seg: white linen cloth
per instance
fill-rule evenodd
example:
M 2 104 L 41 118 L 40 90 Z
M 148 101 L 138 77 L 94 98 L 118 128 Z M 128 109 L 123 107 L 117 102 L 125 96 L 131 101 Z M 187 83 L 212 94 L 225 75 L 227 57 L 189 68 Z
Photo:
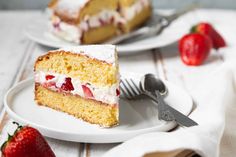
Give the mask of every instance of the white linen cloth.
M 200 81 L 197 89 L 191 93 L 195 102 L 196 107 L 189 117 L 196 121 L 199 125 L 194 127 L 186 128 L 181 127 L 174 131 L 170 132 L 154 132 L 138 136 L 121 144 L 107 152 L 103 157 L 119 157 L 123 156 L 136 157 L 163 157 L 188 157 L 193 156 L 187 151 L 182 150 L 191 150 L 203 157 L 216 157 L 220 156 L 225 157 L 232 157 L 232 153 L 236 154 L 235 148 L 229 148 L 233 141 L 236 146 L 236 139 L 232 140 L 231 138 L 236 137 L 236 122 L 233 120 L 236 119 L 236 62 L 230 61 L 224 63 L 211 74 Z M 228 51 L 228 49 L 236 51 L 236 48 L 227 48 L 221 51 Z M 235 153 L 231 152 L 235 150 Z M 227 155 L 231 153 L 231 156 Z M 226 127 L 224 132 L 225 125 Z

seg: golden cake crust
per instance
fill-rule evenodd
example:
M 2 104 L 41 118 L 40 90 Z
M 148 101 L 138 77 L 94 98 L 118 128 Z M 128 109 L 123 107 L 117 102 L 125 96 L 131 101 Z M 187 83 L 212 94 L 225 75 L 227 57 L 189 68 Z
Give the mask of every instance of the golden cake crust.
M 133 5 L 136 1 L 137 0 L 119 0 L 119 7 L 129 7 Z
M 53 9 L 57 3 L 59 1 L 57 0 L 52 0 L 48 3 L 48 7 L 51 9 Z
M 67 93 L 61 93 L 53 91 L 42 86 L 38 83 L 35 83 L 35 102 L 39 105 L 46 106 L 56 110 L 61 111 L 67 113 L 92 124 L 97 124 L 103 127 L 111 127 L 117 125 L 118 125 L 118 106 L 116 105 L 111 105 L 94 100 L 90 99 L 85 99 L 81 97 L 76 95 L 77 96 Z
M 92 83 L 99 86 L 111 86 L 117 82 L 118 64 L 117 66 L 113 66 L 109 63 L 92 58 L 86 56 L 78 53 L 73 53 L 67 52 L 63 50 L 59 50 L 57 51 L 50 52 L 50 51 L 46 54 L 42 56 L 38 57 L 38 58 L 35 63 L 34 67 L 34 71 L 49 71 L 61 74 L 65 74 L 73 78 L 78 78 L 82 81 Z
M 84 32 L 82 36 L 81 43 L 86 44 L 92 44 L 101 43 L 106 41 L 112 37 L 117 35 L 119 33 L 117 28 L 118 27 L 113 24 L 107 24 L 103 25 L 99 27 L 91 28 L 87 31 Z
M 34 65 L 34 72 L 36 69 L 36 65 L 38 65 L 40 61 L 44 60 L 45 59 L 47 60 L 48 59 L 53 55 L 57 54 L 64 55 L 71 55 L 81 57 L 85 57 L 92 60 L 96 62 L 101 62 L 105 64 L 112 65 L 112 64 L 107 62 L 98 60 L 95 58 L 89 58 L 88 56 L 77 53 L 73 53 L 62 50 L 58 50 L 54 51 L 50 51 L 47 53 L 38 57 Z
M 147 5 L 149 6 L 144 7 L 142 11 L 135 15 L 134 18 L 130 19 L 132 20 L 126 21 L 128 22 L 124 25 L 122 25 L 122 28 L 121 28 L 123 32 L 127 33 L 131 31 L 140 26 L 151 17 L 152 12 L 152 8 L 151 5 Z

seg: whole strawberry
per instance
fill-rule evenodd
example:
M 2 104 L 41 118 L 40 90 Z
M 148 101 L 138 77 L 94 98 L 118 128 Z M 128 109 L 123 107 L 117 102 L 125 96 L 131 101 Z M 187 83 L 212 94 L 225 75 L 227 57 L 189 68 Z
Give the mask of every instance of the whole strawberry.
M 201 34 L 197 33 L 191 33 L 193 34 L 188 34 L 181 38 L 181 39 L 179 42 L 179 49 L 181 58 L 184 63 L 188 65 L 199 65 L 203 63 L 204 61 L 208 56 L 212 47 L 212 42 L 210 38 L 206 35 Z
M 222 47 L 225 47 L 226 45 L 226 43 L 222 36 L 219 34 L 211 24 L 202 22 L 198 24 L 193 27 L 192 26 L 191 32 L 199 33 L 207 35 L 210 37 L 213 43 L 213 47 L 216 49 L 218 49 Z
M 19 124 L 15 122 L 13 123 L 18 125 L 18 127 L 15 132 L 11 137 L 9 134 L 8 140 L 2 145 L 1 149 L 3 157 L 55 157 L 55 155 L 46 141 L 39 131 L 31 127 L 27 126 L 19 126 Z

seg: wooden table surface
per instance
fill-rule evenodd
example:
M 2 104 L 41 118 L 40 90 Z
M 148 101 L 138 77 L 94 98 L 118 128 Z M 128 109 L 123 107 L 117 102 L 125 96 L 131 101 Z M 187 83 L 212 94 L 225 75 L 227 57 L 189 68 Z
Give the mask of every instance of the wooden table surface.
M 24 27 L 34 18 L 42 13 L 38 11 L 0 11 L 0 55 L 1 53 L 0 62 L 0 80 L 1 84 L 0 89 L 0 101 L 1 115 L 0 123 L 1 141 L 3 141 L 7 132 L 11 131 L 13 127 L 12 121 L 3 108 L 3 99 L 4 95 L 9 88 L 15 84 L 25 79 L 33 76 L 33 67 L 35 59 L 49 50 L 49 48 L 42 46 L 28 39 L 24 34 Z M 166 79 L 182 87 L 190 93 L 196 87 L 195 83 L 210 72 L 222 64 L 226 60 L 223 53 L 219 52 L 213 51 L 203 66 L 195 67 L 189 67 L 183 64 L 180 59 L 177 47 L 177 43 L 161 48 L 138 53 L 133 55 L 119 56 L 119 60 L 121 73 L 125 71 L 144 74 L 147 73 L 153 73 L 157 75 L 161 78 Z M 100 144 L 76 143 L 68 142 L 47 138 L 54 151 L 58 157 L 99 157 L 108 150 L 117 145 L 118 144 Z M 229 16 L 236 17 L 236 12 L 232 11 L 214 10 L 209 11 L 207 10 L 202 10 L 196 14 L 196 18 L 210 21 L 219 28 L 228 27 L 222 33 L 224 35 L 228 35 L 228 31 L 234 31 L 234 37 L 236 30 L 235 25 L 230 27 L 231 23 L 224 18 L 212 18 L 218 13 L 222 14 L 222 16 Z M 235 38 L 230 35 L 230 43 L 236 42 Z

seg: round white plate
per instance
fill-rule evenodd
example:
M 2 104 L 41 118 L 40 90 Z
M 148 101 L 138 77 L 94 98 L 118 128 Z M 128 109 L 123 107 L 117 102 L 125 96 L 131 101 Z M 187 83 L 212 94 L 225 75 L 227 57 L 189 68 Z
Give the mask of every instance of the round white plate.
M 179 18 L 181 19 L 178 19 L 172 23 L 169 27 L 164 30 L 160 35 L 144 39 L 140 41 L 134 42 L 129 44 L 121 45 L 117 45 L 117 50 L 120 55 L 125 54 L 129 54 L 160 47 L 166 46 L 175 42 L 188 32 L 191 25 L 188 20 L 188 22 L 187 23 L 183 23 L 183 17 Z M 48 18 L 44 15 L 45 16 L 40 16 L 36 19 L 38 20 L 33 20 L 26 28 L 26 35 L 32 40 L 36 42 L 46 46 L 55 48 L 59 48 L 67 46 L 73 46 L 77 45 L 69 42 L 58 38 L 49 32 L 48 25 Z
M 120 125 L 110 128 L 101 128 L 96 125 L 92 125 L 67 114 L 42 106 L 37 105 L 34 101 L 34 83 L 32 78 L 21 82 L 8 91 L 4 99 L 4 104 L 7 112 L 14 120 L 24 124 L 28 124 L 40 130 L 41 133 L 45 136 L 62 140 L 79 142 L 98 143 L 111 143 L 122 142 L 141 134 L 156 131 L 167 131 L 176 126 L 176 122 L 166 122 L 158 119 L 158 113 L 157 108 L 150 100 L 128 101 L 121 99 L 120 102 Z M 166 98 L 166 102 L 179 111 L 188 116 L 192 108 L 192 99 L 184 90 L 165 80 L 169 93 Z

